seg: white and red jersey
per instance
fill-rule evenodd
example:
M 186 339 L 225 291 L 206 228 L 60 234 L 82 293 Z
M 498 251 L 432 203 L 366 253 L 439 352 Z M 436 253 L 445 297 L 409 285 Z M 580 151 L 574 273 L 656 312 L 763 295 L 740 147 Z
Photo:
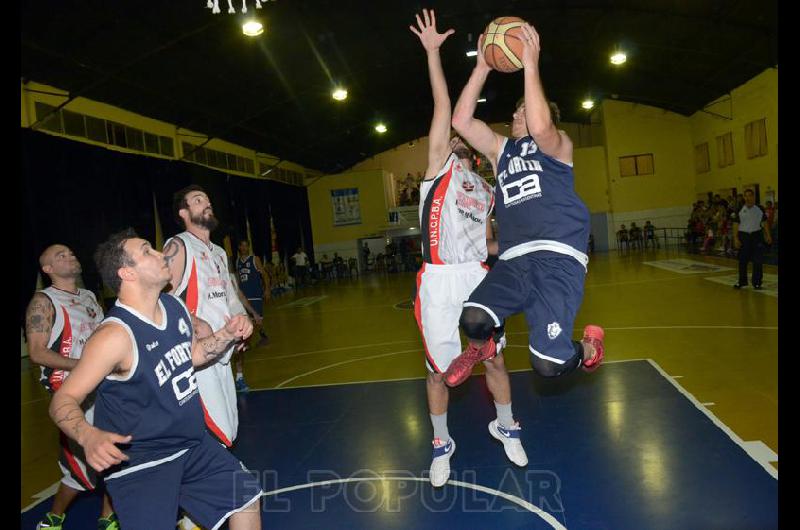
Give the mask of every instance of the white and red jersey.
M 228 270 L 226 252 L 219 246 L 211 242 L 207 244 L 190 232 L 186 231 L 174 236 L 183 242 L 186 252 L 184 272 L 174 294 L 184 301 L 190 313 L 207 322 L 214 331 L 225 326 L 225 318 L 238 314 L 247 314 L 238 298 Z M 238 412 L 233 374 L 229 365 L 234 345 L 218 361 L 195 372 L 207 429 L 216 439 L 227 447 L 231 446 L 238 433 Z
M 487 231 L 486 225 L 487 219 L 494 206 L 494 196 L 492 188 L 485 180 L 465 166 L 455 154 L 451 153 L 443 167 L 434 179 L 423 181 L 420 188 L 420 198 L 419 211 L 423 258 L 424 262 L 435 264 L 454 264 L 485 261 L 487 257 L 486 237 Z
M 40 292 L 48 297 L 54 306 L 55 314 L 54 321 L 48 343 L 48 348 L 64 357 L 80 359 L 83 347 L 92 333 L 104 318 L 103 310 L 99 305 L 94 294 L 90 290 L 78 289 L 77 294 L 50 286 Z M 54 392 L 58 390 L 69 372 L 42 366 L 40 381 L 48 391 Z
M 206 243 L 190 232 L 186 231 L 174 236 L 182 241 L 186 250 L 186 255 L 184 271 L 179 284 L 174 290 L 174 294 L 182 299 L 191 313 L 207 322 L 213 330 L 221 329 L 226 323 L 226 318 L 238 313 L 246 313 L 231 284 L 227 262 L 227 255 L 224 249 L 212 242 Z M 219 360 L 224 364 L 228 364 L 232 348 Z M 171 239 L 164 244 L 166 248 Z

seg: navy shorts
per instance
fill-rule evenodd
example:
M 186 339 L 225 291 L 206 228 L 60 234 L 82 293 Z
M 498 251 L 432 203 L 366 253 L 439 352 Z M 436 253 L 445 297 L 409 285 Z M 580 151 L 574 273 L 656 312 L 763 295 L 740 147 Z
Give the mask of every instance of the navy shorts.
M 574 320 L 582 302 L 586 268 L 573 257 L 546 251 L 531 252 L 509 260 L 499 260 L 463 305 L 485 309 L 499 327 L 508 316 L 524 311 L 529 333 L 529 348 L 532 354 L 540 358 L 561 364 L 575 356 L 576 352 L 572 342 Z
M 253 298 L 248 298 L 247 300 L 256 312 L 257 312 L 258 316 L 263 316 L 263 300 L 262 298 L 258 298 L 252 299 Z
M 233 513 L 240 511 L 257 500 L 262 492 L 258 477 L 249 471 L 227 450 L 206 433 L 201 443 L 177 458 L 115 478 L 106 478 L 106 488 L 113 501 L 115 511 L 120 521 L 120 526 L 127 530 L 175 529 L 179 507 L 183 508 L 195 522 L 208 529 L 216 529 Z

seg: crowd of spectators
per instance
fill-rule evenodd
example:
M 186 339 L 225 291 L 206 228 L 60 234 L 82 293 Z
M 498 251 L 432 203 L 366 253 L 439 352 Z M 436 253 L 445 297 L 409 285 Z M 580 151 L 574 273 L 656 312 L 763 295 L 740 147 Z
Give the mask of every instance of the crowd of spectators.
M 689 250 L 705 254 L 714 253 L 733 257 L 736 253 L 734 246 L 733 222 L 745 203 L 744 195 L 739 194 L 735 197 L 731 196 L 724 198 L 717 194 L 710 201 L 698 200 L 694 205 L 686 228 L 686 239 Z M 769 224 L 773 242 L 777 241 L 778 219 L 778 207 L 777 202 L 767 201 L 763 208 Z
M 653 249 L 660 248 L 660 244 L 656 235 L 656 231 L 655 226 L 648 219 L 643 227 L 637 226 L 635 221 L 631 222 L 630 227 L 626 228 L 625 224 L 621 224 L 620 228 L 616 234 L 618 250 L 627 250 L 631 248 L 642 250 L 652 246 Z

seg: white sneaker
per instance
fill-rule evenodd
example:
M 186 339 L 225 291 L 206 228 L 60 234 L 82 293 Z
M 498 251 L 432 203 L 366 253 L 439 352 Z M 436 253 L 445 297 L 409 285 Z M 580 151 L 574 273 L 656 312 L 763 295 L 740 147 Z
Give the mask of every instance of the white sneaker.
M 488 424 L 489 431 L 492 436 L 503 443 L 505 452 L 507 456 L 512 462 L 518 466 L 523 467 L 527 465 L 528 459 L 525 451 L 521 443 L 520 436 L 521 429 L 517 421 L 508 430 L 499 425 L 497 418 Z
M 201 530 L 198 525 L 195 524 L 188 516 L 189 515 L 184 515 L 177 523 L 178 530 Z
M 499 356 L 504 348 L 507 346 L 507 341 L 505 333 L 505 331 L 502 336 L 496 342 L 496 356 Z
M 431 484 L 435 487 L 442 487 L 447 481 L 450 474 L 450 466 L 449 461 L 456 448 L 456 445 L 452 437 L 446 444 L 436 437 L 433 442 L 433 457 L 430 469 L 430 478 Z

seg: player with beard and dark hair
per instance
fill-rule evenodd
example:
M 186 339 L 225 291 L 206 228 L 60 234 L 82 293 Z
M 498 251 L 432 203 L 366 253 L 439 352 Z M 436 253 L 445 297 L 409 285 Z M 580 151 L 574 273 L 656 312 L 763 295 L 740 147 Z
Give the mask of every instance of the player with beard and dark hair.
M 210 241 L 210 234 L 218 225 L 209 197 L 200 186 L 192 185 L 175 192 L 174 211 L 176 219 L 187 229 L 166 241 L 163 252 L 172 276 L 170 292 L 183 300 L 192 314 L 206 321 L 215 329 L 222 327 L 228 319 L 236 315 L 247 315 L 230 281 L 227 255 L 224 249 Z M 233 345 L 218 362 L 197 372 L 197 379 L 203 404 L 206 410 L 206 423 L 211 434 L 227 447 L 231 446 L 236 436 L 238 427 L 238 414 L 236 402 L 236 391 L 230 361 L 233 350 Z
M 495 204 L 492 189 L 472 168 L 472 152 L 460 136 L 455 135 L 448 139 L 450 130 L 451 106 L 438 48 L 454 30 L 437 33 L 434 11 L 423 10 L 422 17 L 416 15 L 418 28 L 409 27 L 419 38 L 426 54 L 434 102 L 434 109 L 429 136 L 428 166 L 420 190 L 419 212 L 422 237 L 423 263 L 417 277 L 417 296 L 415 302 L 415 316 L 423 339 L 428 373 L 426 386 L 430 417 L 433 428 L 433 453 L 429 479 L 434 487 L 442 487 L 450 476 L 450 459 L 457 447 L 447 428 L 448 389 L 442 376 L 461 351 L 458 323 L 464 301 L 487 274 L 485 262 L 489 253 L 497 254 L 497 243 L 493 239 L 489 218 Z M 496 356 L 484 360 L 487 386 L 493 397 L 497 416 L 489 425 L 498 424 L 515 434 L 503 442 L 507 457 L 518 466 L 525 466 L 528 460 L 520 440 L 518 424 L 513 419 L 509 376 L 500 351 L 506 342 L 502 330 L 498 329 L 494 335 Z
M 176 192 L 173 198 L 173 212 L 179 224 L 185 226 L 185 231 L 166 241 L 163 252 L 171 273 L 171 293 L 181 298 L 191 313 L 207 322 L 215 329 L 223 327 L 229 319 L 237 315 L 247 316 L 229 276 L 227 255 L 224 249 L 210 241 L 210 234 L 219 224 L 214 214 L 211 202 L 203 188 L 197 185 L 190 185 Z M 237 346 L 231 345 L 218 362 L 197 371 L 196 376 L 207 429 L 213 437 L 228 448 L 232 446 L 238 432 L 238 414 L 235 383 L 230 363 L 234 348 L 245 347 L 245 342 L 239 342 Z M 183 529 L 190 529 L 196 527 L 190 518 L 184 517 L 179 524 Z

